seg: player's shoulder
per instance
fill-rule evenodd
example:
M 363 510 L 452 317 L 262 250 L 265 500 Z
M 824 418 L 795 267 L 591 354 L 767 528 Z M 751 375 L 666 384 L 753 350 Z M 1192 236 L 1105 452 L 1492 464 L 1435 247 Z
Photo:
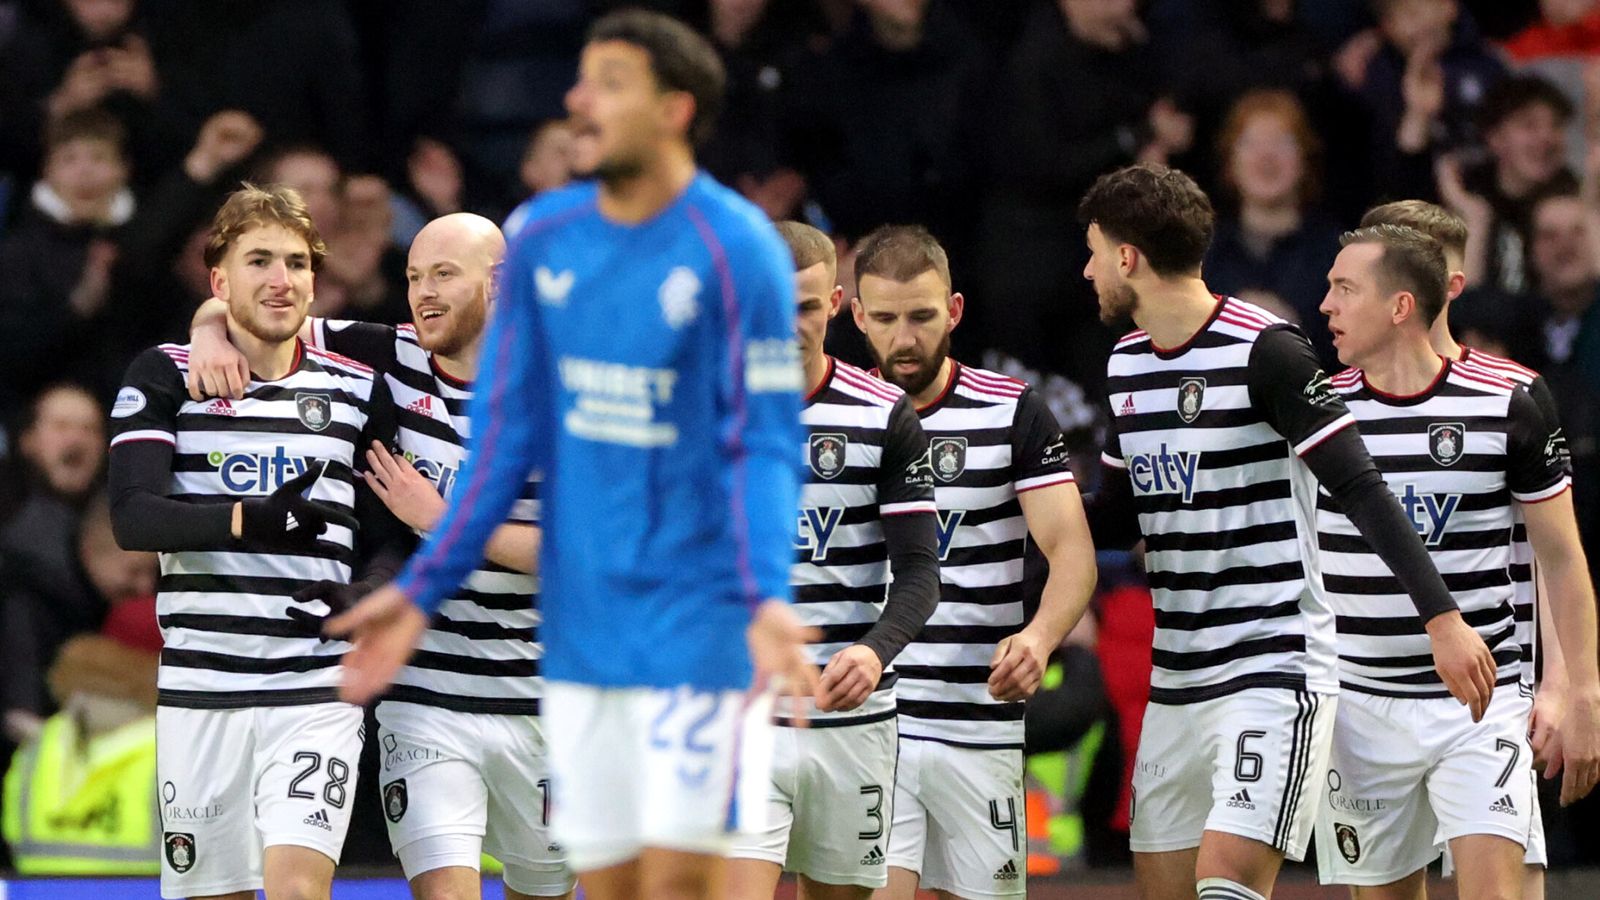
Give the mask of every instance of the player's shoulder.
M 509 246 L 522 239 L 541 234 L 553 226 L 568 221 L 578 215 L 596 208 L 598 197 L 598 183 L 593 181 L 579 181 L 560 188 L 542 192 L 522 202 L 510 213 L 502 224 L 502 231 Z
M 1335 374 L 1328 379 L 1335 391 L 1342 394 L 1351 394 L 1361 390 L 1365 383 L 1363 370 L 1356 367 L 1349 367 Z
M 995 404 L 1015 404 L 1029 388 L 1027 382 L 993 371 L 960 364 L 957 376 L 956 391 L 973 398 Z
M 372 367 L 346 356 L 324 349 L 303 345 L 307 363 L 338 379 L 360 385 L 370 385 L 375 377 L 375 371 Z
M 1136 352 L 1142 349 L 1149 349 L 1151 345 L 1148 332 L 1142 329 L 1137 329 L 1123 335 L 1115 344 L 1113 350 L 1115 352 Z
M 701 217 L 718 242 L 724 245 L 730 253 L 748 250 L 757 246 L 782 250 L 783 244 L 769 218 L 759 207 L 702 170 L 688 187 L 685 207 L 691 218 Z
M 1495 369 L 1481 365 L 1473 361 L 1458 360 L 1449 364 L 1446 378 L 1449 383 L 1472 392 L 1499 395 L 1508 395 L 1517 390 L 1519 384 Z
M 189 367 L 190 344 L 163 343 L 148 348 L 136 356 L 130 371 L 135 370 L 149 374 L 163 373 L 170 370 L 185 374 Z
M 1216 317 L 1217 323 L 1252 334 L 1259 334 L 1268 330 L 1286 327 L 1293 328 L 1291 323 L 1260 306 L 1229 296 L 1216 295 L 1220 305 Z
M 832 388 L 868 404 L 889 410 L 905 396 L 903 391 L 897 386 L 884 381 L 849 363 L 835 359 Z
M 1505 378 L 1528 386 L 1542 377 L 1538 372 L 1507 358 L 1492 354 L 1473 348 L 1463 348 L 1463 356 L 1458 362 L 1465 364 L 1471 364 Z

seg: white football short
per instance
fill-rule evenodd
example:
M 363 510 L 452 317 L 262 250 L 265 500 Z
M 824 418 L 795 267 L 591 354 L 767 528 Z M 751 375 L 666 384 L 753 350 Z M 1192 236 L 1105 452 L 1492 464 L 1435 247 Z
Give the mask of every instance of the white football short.
M 804 728 L 780 727 L 774 731 L 775 742 L 764 832 L 735 836 L 729 856 L 769 861 L 821 883 L 879 888 L 886 885 L 889 828 L 892 821 L 897 745 L 897 722 L 892 718 L 875 722 Z
M 1338 695 L 1279 688 L 1251 688 L 1214 699 L 1182 705 L 1148 704 L 1144 716 L 1133 778 L 1130 843 L 1133 852 L 1156 853 L 1199 847 L 1205 830 L 1234 834 L 1271 845 L 1293 861 L 1303 859 L 1315 816 L 1316 790 L 1323 782 L 1339 699 Z
M 553 825 L 558 843 L 566 850 L 569 865 L 578 873 L 609 867 L 636 857 L 646 847 L 719 855 L 727 852 L 729 831 L 756 831 L 762 828 L 772 749 L 771 696 L 737 691 L 706 691 L 689 688 L 605 688 L 568 682 L 547 682 L 542 712 L 549 743 L 554 792 Z
M 338 862 L 349 824 L 364 733 L 362 708 L 341 703 L 236 709 L 196 709 L 162 706 L 157 709 L 157 776 L 160 786 L 163 835 L 162 896 L 170 899 L 261 889 L 264 847 L 293 844 L 315 850 Z
M 959 747 L 928 740 L 902 739 L 900 744 L 889 851 L 889 865 L 918 873 L 922 890 L 944 890 L 965 898 L 1026 897 L 1027 835 L 1021 749 Z
M 481 853 L 487 852 L 504 865 L 504 882 L 516 891 L 533 896 L 559 896 L 571 890 L 575 882 L 548 827 L 551 798 L 547 747 L 538 716 L 455 712 L 412 703 L 386 702 L 379 704 L 380 796 L 391 842 L 408 880 L 433 869 L 457 866 L 479 869 Z

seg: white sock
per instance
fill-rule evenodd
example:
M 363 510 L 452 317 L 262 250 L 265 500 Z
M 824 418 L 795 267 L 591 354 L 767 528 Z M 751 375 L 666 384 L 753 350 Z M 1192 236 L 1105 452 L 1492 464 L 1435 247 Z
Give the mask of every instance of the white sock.
M 1262 895 L 1245 886 L 1226 878 L 1212 877 L 1199 880 L 1196 885 L 1199 900 L 1267 900 Z

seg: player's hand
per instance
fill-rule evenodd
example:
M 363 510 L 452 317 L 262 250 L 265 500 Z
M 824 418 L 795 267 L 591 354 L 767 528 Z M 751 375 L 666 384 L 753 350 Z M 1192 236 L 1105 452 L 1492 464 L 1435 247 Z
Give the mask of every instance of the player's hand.
M 374 441 L 366 454 L 370 470 L 362 475 L 376 495 L 395 516 L 411 528 L 424 532 L 432 530 L 445 513 L 448 505 L 433 483 L 403 458 L 397 457 L 379 442 Z
M 234 399 L 242 399 L 251 378 L 247 359 L 227 338 L 225 330 L 208 326 L 195 328 L 191 336 L 189 367 L 185 382 L 190 396 L 196 403 L 210 397 L 224 397 Z
M 1041 684 L 1048 662 L 1049 655 L 1056 649 L 1025 628 L 1024 630 L 1000 641 L 990 662 L 991 673 L 988 682 L 989 693 L 997 700 L 1004 702 L 1025 700 L 1033 694 Z
M 1534 754 L 1534 763 L 1545 779 L 1553 779 L 1561 772 L 1564 760 L 1561 724 L 1565 713 L 1565 692 L 1541 685 L 1535 695 L 1529 726 L 1529 741 Z
M 324 473 L 327 462 L 311 462 L 304 473 L 285 483 L 266 497 L 247 499 L 241 502 L 239 538 L 267 549 L 295 550 L 309 548 L 332 522 L 354 529 L 358 526 L 353 517 L 326 503 L 307 499 L 304 495 Z
M 1582 691 L 1574 689 L 1569 693 L 1567 706 L 1561 728 L 1562 751 L 1565 770 L 1562 780 L 1560 802 L 1562 806 L 1567 806 L 1587 796 L 1600 779 L 1600 687 Z
M 392 582 L 363 597 L 347 612 L 328 618 L 322 631 L 330 637 L 350 640 L 352 647 L 343 658 L 343 675 L 340 687 L 340 697 L 347 702 L 364 705 L 385 691 L 411 656 L 428 626 L 428 617 Z
M 1482 638 L 1466 623 L 1457 609 L 1430 618 L 1425 627 L 1430 639 L 1435 666 L 1448 690 L 1459 702 L 1469 707 L 1473 721 L 1480 721 L 1492 698 L 1496 672 L 1494 660 Z
M 776 600 L 766 600 L 758 607 L 747 630 L 747 641 L 755 673 L 755 690 L 759 692 L 773 686 L 783 695 L 795 698 L 816 695 L 820 681 L 819 671 L 808 659 L 805 649 L 807 643 L 820 639 L 820 629 L 804 627 L 789 604 Z M 804 724 L 804 704 L 791 701 L 789 715 L 798 724 Z
M 319 600 L 326 604 L 330 612 L 326 615 L 318 615 L 298 605 L 286 608 L 285 613 L 289 619 L 301 627 L 306 635 L 327 639 L 322 630 L 328 619 L 352 608 L 359 599 L 371 590 L 370 585 L 363 583 L 348 584 L 324 579 L 315 582 L 290 595 L 294 604 L 305 604 Z
M 853 710 L 862 705 L 875 689 L 881 679 L 883 664 L 874 650 L 862 644 L 853 644 L 839 651 L 831 658 L 822 672 L 815 696 L 818 709 L 823 712 L 839 712 Z

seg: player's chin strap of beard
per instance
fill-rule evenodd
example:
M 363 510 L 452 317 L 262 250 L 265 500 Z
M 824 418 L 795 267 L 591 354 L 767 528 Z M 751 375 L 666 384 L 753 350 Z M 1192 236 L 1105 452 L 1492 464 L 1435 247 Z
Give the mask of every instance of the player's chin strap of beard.
M 1210 877 L 1197 881 L 1198 900 L 1267 900 L 1262 895 L 1245 886 L 1226 878 Z

